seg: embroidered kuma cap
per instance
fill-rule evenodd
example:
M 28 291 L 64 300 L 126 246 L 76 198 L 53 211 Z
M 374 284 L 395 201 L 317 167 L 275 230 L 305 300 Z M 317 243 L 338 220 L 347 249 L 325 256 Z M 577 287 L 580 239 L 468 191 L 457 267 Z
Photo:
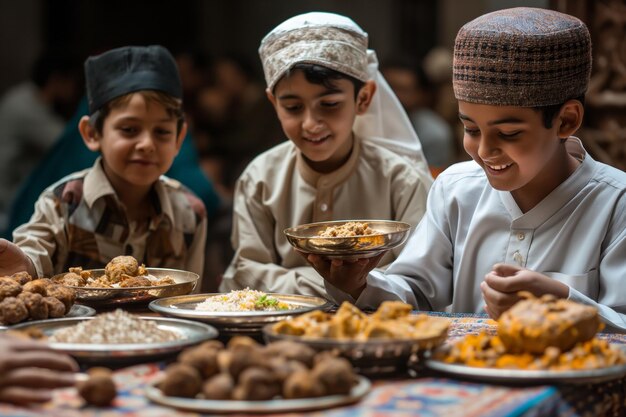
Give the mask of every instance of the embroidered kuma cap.
M 590 33 L 584 23 L 573 16 L 546 9 L 520 7 L 496 11 L 479 17 L 463 26 L 459 31 L 455 40 L 453 70 L 453 84 L 455 97 L 459 100 L 480 104 L 529 107 L 535 107 L 559 104 L 576 97 L 584 95 L 588 86 L 592 62 Z
M 130 46 L 113 49 L 99 55 L 89 57 L 84 63 L 86 82 L 86 86 L 89 109 L 89 114 L 93 114 L 112 99 L 141 90 L 155 90 L 163 92 L 177 98 L 182 99 L 182 86 L 176 63 L 173 57 L 167 49 L 159 45 L 149 46 Z
M 280 24 L 264 37 L 259 48 L 259 53 L 262 63 L 267 86 L 271 92 L 279 80 L 295 65 L 299 63 L 316 64 L 353 77 L 364 82 L 371 78 L 368 74 L 368 35 L 353 20 L 341 15 L 322 12 L 312 12 L 293 17 Z

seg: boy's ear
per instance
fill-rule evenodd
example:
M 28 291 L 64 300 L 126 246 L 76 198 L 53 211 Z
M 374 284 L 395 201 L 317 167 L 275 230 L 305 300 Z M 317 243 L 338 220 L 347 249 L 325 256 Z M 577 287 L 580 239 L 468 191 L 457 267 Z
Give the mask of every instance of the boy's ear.
M 368 109 L 376 92 L 377 86 L 374 80 L 367 80 L 358 93 L 356 101 L 357 112 L 358 116 L 364 114 Z
M 265 91 L 268 99 L 272 104 L 274 107 L 275 108 L 276 108 L 277 102 L 276 98 L 273 94 L 269 88 L 268 87 Z
M 567 101 L 561 108 L 558 118 L 558 138 L 567 138 L 575 133 L 580 127 L 583 121 L 584 107 L 580 101 L 571 99 Z
M 96 128 L 91 124 L 89 116 L 83 116 L 80 120 L 78 126 L 79 131 L 84 142 L 88 149 L 92 151 L 96 152 L 100 150 L 100 142 Z

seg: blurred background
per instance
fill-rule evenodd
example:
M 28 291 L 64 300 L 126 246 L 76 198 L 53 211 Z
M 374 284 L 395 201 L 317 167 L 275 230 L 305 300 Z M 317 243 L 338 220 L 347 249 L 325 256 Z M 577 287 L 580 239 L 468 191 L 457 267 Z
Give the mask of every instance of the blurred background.
M 82 64 L 87 56 L 125 45 L 163 44 L 176 56 L 182 76 L 186 111 L 191 128 L 191 140 L 201 168 L 219 195 L 222 202 L 213 222 L 208 255 L 212 275 L 221 273 L 230 257 L 230 201 L 235 181 L 245 166 L 254 156 L 285 139 L 271 107 L 265 97 L 262 69 L 256 52 L 262 37 L 280 22 L 294 15 L 310 11 L 331 11 L 349 16 L 370 34 L 370 47 L 376 50 L 385 76 L 405 107 L 421 139 L 432 173 L 436 175 L 451 164 L 466 158 L 461 145 L 462 134 L 451 84 L 451 53 L 456 32 L 466 22 L 489 11 L 518 6 L 550 8 L 577 16 L 589 26 L 594 46 L 594 68 L 586 106 L 585 125 L 579 135 L 593 158 L 626 170 L 626 0 L 228 0 L 179 0 L 175 1 L 121 0 L 21 0 L 17 2 L 2 0 L 0 4 L 0 214 L 0 229 L 9 235 L 12 227 L 8 218 L 15 197 L 38 169 L 63 132 L 75 132 L 75 119 L 84 112 Z

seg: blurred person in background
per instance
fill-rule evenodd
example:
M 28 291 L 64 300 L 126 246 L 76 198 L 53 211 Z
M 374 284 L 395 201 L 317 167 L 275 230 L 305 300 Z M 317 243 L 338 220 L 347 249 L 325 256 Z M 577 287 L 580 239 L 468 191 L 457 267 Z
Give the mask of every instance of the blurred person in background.
M 434 177 L 455 161 L 455 151 L 453 131 L 448 123 L 437 113 L 433 110 L 435 97 L 435 91 L 430 81 L 421 67 L 407 59 L 395 58 L 387 62 L 381 67 L 381 71 L 390 86 L 394 91 L 408 115 L 419 138 L 431 172 Z
M 33 66 L 30 79 L 10 88 L 0 100 L 0 138 L 2 138 L 2 152 L 0 152 L 0 231 L 6 227 L 8 206 L 20 184 L 33 170 L 61 133 L 66 123 L 72 115 L 82 94 L 82 69 L 80 59 L 62 51 L 45 51 L 38 57 Z

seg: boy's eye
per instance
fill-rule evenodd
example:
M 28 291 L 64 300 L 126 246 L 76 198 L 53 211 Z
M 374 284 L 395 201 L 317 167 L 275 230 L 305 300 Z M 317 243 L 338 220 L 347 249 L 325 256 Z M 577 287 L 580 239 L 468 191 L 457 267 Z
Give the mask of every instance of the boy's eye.
M 516 132 L 507 133 L 503 132 L 499 132 L 499 136 L 502 138 L 507 139 L 515 138 L 516 136 L 520 134 L 520 131 L 514 131 Z
M 464 127 L 464 132 L 469 135 L 472 136 L 476 136 L 481 132 L 477 129 L 473 129 L 466 127 Z
M 137 133 L 138 129 L 134 127 L 127 126 L 123 126 L 118 128 L 121 132 L 127 135 L 131 135 Z
M 294 112 L 298 111 L 303 107 L 299 104 L 286 104 L 282 106 L 286 111 L 290 112 Z
M 337 107 L 339 103 L 340 102 L 322 102 L 321 105 L 323 107 L 330 108 Z

